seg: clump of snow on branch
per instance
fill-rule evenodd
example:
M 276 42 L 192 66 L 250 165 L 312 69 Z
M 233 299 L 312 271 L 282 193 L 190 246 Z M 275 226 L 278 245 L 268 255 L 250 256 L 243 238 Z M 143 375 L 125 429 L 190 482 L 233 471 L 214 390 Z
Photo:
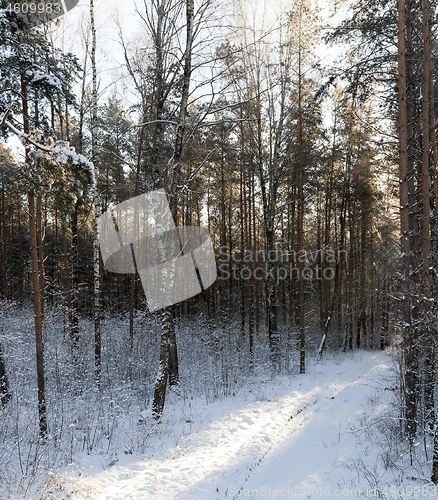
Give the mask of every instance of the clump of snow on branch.
M 53 155 L 58 155 L 56 158 L 56 162 L 66 165 L 70 161 L 75 165 L 81 165 L 87 167 L 94 176 L 94 165 L 84 156 L 75 152 L 75 148 L 72 146 L 64 147 L 56 146 L 52 151 Z
M 43 83 L 49 85 L 53 87 L 57 90 L 61 92 L 62 90 L 62 85 L 60 81 L 55 75 L 49 74 L 45 72 L 40 69 L 27 70 L 32 73 L 32 83 L 36 83 L 38 82 Z

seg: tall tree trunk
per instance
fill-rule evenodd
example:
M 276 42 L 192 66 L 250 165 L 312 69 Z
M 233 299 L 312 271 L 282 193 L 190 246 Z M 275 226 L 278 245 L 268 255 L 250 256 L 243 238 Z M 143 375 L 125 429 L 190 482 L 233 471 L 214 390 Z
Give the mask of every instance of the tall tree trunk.
M 407 86 L 406 63 L 406 23 L 405 0 L 398 0 L 398 97 L 399 131 L 399 174 L 400 208 L 401 259 L 401 265 L 404 278 L 404 288 L 401 301 L 404 338 L 403 342 L 405 362 L 405 392 L 406 414 L 406 425 L 409 438 L 412 444 L 416 434 L 416 383 L 415 368 L 416 364 L 414 344 L 414 328 L 412 324 L 411 307 L 411 285 L 410 268 L 411 260 L 409 216 L 410 209 L 409 198 L 408 154 L 407 113 Z
M 44 439 L 47 433 L 47 421 L 46 410 L 45 387 L 44 355 L 43 336 L 43 322 L 42 299 L 41 295 L 37 243 L 36 225 L 35 200 L 33 193 L 28 193 L 29 224 L 29 232 L 31 256 L 31 264 L 35 326 L 36 352 L 37 368 L 38 408 L 40 437 Z
M 346 161 L 346 168 L 345 181 L 346 185 L 345 192 L 346 210 L 348 214 L 349 238 L 349 254 L 347 266 L 347 279 L 346 302 L 346 311 L 345 334 L 343 350 L 349 349 L 353 349 L 353 333 L 352 329 L 353 321 L 353 281 L 355 265 L 355 253 L 354 244 L 355 240 L 354 235 L 354 214 L 352 209 L 351 196 L 351 155 L 348 151 Z
M 134 343 L 134 312 L 136 299 L 137 283 L 137 273 L 135 272 L 131 274 L 130 289 L 129 313 L 130 321 L 130 354 L 132 359 Z M 137 165 L 135 182 L 134 191 L 134 197 L 138 196 L 139 192 L 140 171 L 141 165 L 141 161 L 143 148 L 144 132 L 144 127 L 142 127 L 140 132 L 140 136 L 137 157 Z M 133 259 L 135 262 L 135 256 L 133 250 L 132 253 Z M 137 223 L 137 218 L 134 222 Z
M 164 128 L 162 121 L 165 98 L 163 72 L 164 64 L 163 57 L 164 59 L 163 35 L 162 30 L 166 12 L 163 4 L 158 4 L 157 9 L 158 15 L 154 43 L 155 41 L 156 61 L 156 89 L 155 93 L 156 119 L 153 148 L 151 163 L 151 172 L 154 179 L 154 183 L 157 188 L 166 186 L 166 176 L 164 172 L 160 175 L 158 167 L 159 150 L 161 145 L 161 141 Z M 173 340 L 174 349 L 172 360 L 177 360 L 173 306 L 169 306 L 161 312 L 161 323 L 162 329 L 160 355 L 160 370 L 157 379 L 154 392 L 153 409 L 154 414 L 157 419 L 161 417 L 164 406 L 166 393 L 167 381 L 170 369 L 170 353 L 171 337 Z M 172 362 L 172 371 L 173 369 L 172 381 L 178 378 L 177 371 L 177 366 Z M 173 198 L 171 202 L 172 215 L 175 216 Z M 160 186 L 160 176 L 162 185 Z
M 245 215 L 244 200 L 245 180 L 243 151 L 241 148 L 241 153 L 239 187 L 239 198 L 240 224 L 240 245 L 241 265 L 240 269 L 242 273 L 243 265 L 243 257 L 245 246 Z M 240 295 L 240 324 L 241 336 L 239 341 L 244 341 L 245 335 L 246 297 L 246 292 L 244 284 L 242 282 L 242 278 L 241 276 L 239 281 Z
M 276 262 L 271 262 L 272 255 L 276 255 L 274 228 L 274 222 L 272 218 L 272 212 L 268 209 L 268 220 L 265 222 L 266 226 L 266 263 L 267 267 L 266 271 L 267 275 L 267 304 L 268 312 L 267 316 L 268 324 L 268 332 L 272 361 L 274 366 L 277 371 L 279 371 L 281 362 L 280 355 L 280 341 L 278 329 L 277 312 L 278 314 L 277 295 L 277 287 L 275 282 L 275 278 L 272 277 L 272 271 L 275 277 Z
M 4 183 L 5 181 L 4 168 L 2 168 L 1 175 L 1 201 L 0 208 L 1 206 L 0 227 L 0 296 L 6 299 L 6 265 L 5 242 L 5 194 Z
M 96 59 L 96 35 L 94 11 L 94 0 L 90 0 L 90 21 L 92 38 L 91 45 L 92 86 L 92 104 L 91 133 L 92 145 L 91 158 L 95 171 L 94 198 L 94 228 L 93 251 L 93 279 L 94 303 L 93 312 L 94 334 L 95 381 L 96 387 L 100 389 L 101 367 L 101 313 L 100 280 L 101 276 L 99 246 L 99 240 L 98 221 L 101 212 L 100 197 L 97 187 L 97 120 L 97 82 Z
M 38 258 L 37 223 L 37 218 L 35 210 L 35 195 L 31 188 L 28 194 L 29 228 L 29 233 L 31 257 L 31 266 L 34 312 L 36 351 L 37 383 L 39 430 L 40 438 L 45 439 L 47 432 L 47 418 L 46 409 L 45 386 L 44 352 L 43 339 L 43 318 L 41 288 L 40 269 Z M 21 73 L 21 89 L 23 128 L 25 134 L 30 134 L 27 90 L 24 75 L 24 70 Z M 25 162 L 29 171 L 31 170 L 31 160 L 29 154 L 29 148 L 25 147 Z
M 266 263 L 265 261 L 267 279 L 265 284 L 266 292 L 267 323 L 269 343 L 272 363 L 275 369 L 279 371 L 280 365 L 280 348 L 278 327 L 277 320 L 277 290 L 275 279 L 272 274 L 275 274 L 275 259 L 272 259 L 272 255 L 276 255 L 275 240 L 275 221 L 276 191 L 277 187 L 272 170 L 274 166 L 271 160 L 268 168 L 269 168 L 269 190 L 265 177 L 263 159 L 262 124 L 260 94 L 260 90 L 258 87 L 257 108 L 257 161 L 262 199 L 263 213 L 263 219 L 266 241 Z
M 40 283 L 41 305 L 41 310 L 44 319 L 45 297 L 45 289 L 44 262 L 44 244 L 43 240 L 42 217 L 42 197 L 41 190 L 39 190 L 36 199 L 36 232 L 38 255 L 39 279 Z
M 430 104 L 430 94 L 429 90 L 430 78 L 429 74 L 430 62 L 430 44 L 429 11 L 429 4 L 428 0 L 422 0 L 423 20 L 423 51 L 424 55 L 423 64 L 422 116 L 422 157 L 421 180 L 422 212 L 421 246 L 423 261 L 423 283 L 425 291 L 425 297 L 429 298 L 430 294 L 430 278 L 431 256 L 430 252 L 431 248 L 430 243 L 430 196 L 429 163 L 430 139 L 430 126 L 429 122 Z
M 170 173 L 171 180 L 170 191 L 170 207 L 175 221 L 176 219 L 177 189 L 179 182 L 180 165 L 183 149 L 183 143 L 186 121 L 190 81 L 191 75 L 191 66 L 193 35 L 194 11 L 194 0 L 186 0 L 186 39 L 185 60 L 183 78 L 183 83 L 175 142 L 174 153 L 170 163 L 171 170 Z M 154 394 L 153 411 L 156 419 L 160 418 L 162 414 L 165 402 L 167 379 L 169 375 L 169 384 L 175 385 L 178 384 L 178 363 L 173 310 L 172 306 L 165 308 L 162 312 L 162 330 L 160 356 L 160 372 L 156 382 Z
M 3 406 L 6 406 L 11 397 L 11 394 L 9 388 L 9 384 L 3 352 L 1 342 L 0 344 L 0 400 Z
M 65 295 L 67 306 L 68 311 L 68 315 L 70 315 L 72 305 L 71 292 L 71 278 L 67 247 L 66 226 L 66 221 L 64 215 L 61 218 L 61 238 L 62 244 L 63 264 L 63 268 Z M 73 338 L 70 330 L 70 338 L 73 345 Z M 71 323 L 69 323 L 69 330 L 71 327 Z
M 438 173 L 437 169 L 438 165 L 438 153 L 435 123 L 435 111 L 434 98 L 435 94 L 434 89 L 434 83 L 432 67 L 432 51 L 429 57 L 429 66 L 428 70 L 429 78 L 429 88 L 430 110 L 430 128 L 432 152 L 432 163 L 430 167 L 432 188 L 431 193 L 432 201 L 431 205 L 433 205 L 434 209 L 433 217 L 431 217 L 431 226 L 433 238 L 431 242 L 432 250 L 436 255 L 438 247 L 438 218 L 437 214 L 438 198 Z
M 359 257 L 360 261 L 359 280 L 359 315 L 357 319 L 358 347 L 361 345 L 366 349 L 368 346 L 368 341 L 366 327 L 366 296 L 365 292 L 366 284 L 365 261 L 366 243 L 366 220 L 367 214 L 362 211 L 361 229 L 360 238 L 360 250 Z
M 302 67 L 301 29 L 300 36 L 298 59 L 298 138 L 299 160 L 298 189 L 298 199 L 299 203 L 298 218 L 298 225 L 297 232 L 298 236 L 299 288 L 298 302 L 299 316 L 300 346 L 300 374 L 305 373 L 305 337 L 304 314 L 304 225 L 304 176 L 303 153 L 302 107 L 302 76 L 301 65 Z
M 422 278 L 423 296 L 422 304 L 423 324 L 421 335 L 422 339 L 422 357 L 424 368 L 424 411 L 426 420 L 429 421 L 433 408 L 434 377 L 433 372 L 433 345 L 432 324 L 435 320 L 431 316 L 432 283 L 431 276 L 432 261 L 431 256 L 430 221 L 430 169 L 429 160 L 431 131 L 430 126 L 430 80 L 431 58 L 431 40 L 429 6 L 429 0 L 422 0 L 423 42 L 423 76 L 422 99 L 422 157 L 421 180 L 422 212 L 421 239 L 422 264 L 423 268 Z
M 331 321 L 335 311 L 336 300 L 340 279 L 340 269 L 342 254 L 341 252 L 343 243 L 345 221 L 344 216 L 344 208 L 345 196 L 342 201 L 342 206 L 340 214 L 340 233 L 338 241 L 338 248 L 335 272 L 335 278 L 329 312 L 324 324 L 323 336 L 320 345 L 318 352 L 318 358 L 321 359 L 325 346 Z
M 18 286 L 20 300 L 23 301 L 24 299 L 24 273 L 23 258 L 22 235 L 22 212 L 21 201 L 18 204 L 18 238 L 19 254 L 18 258 L 19 288 Z
M 75 204 L 74 210 L 71 219 L 71 251 L 72 259 L 70 283 L 71 297 L 71 304 L 69 309 L 70 321 L 71 337 L 74 349 L 77 350 L 79 346 L 79 334 L 78 299 L 79 301 L 78 290 L 79 279 L 78 275 L 79 269 L 78 229 L 78 215 L 80 200 L 78 199 Z

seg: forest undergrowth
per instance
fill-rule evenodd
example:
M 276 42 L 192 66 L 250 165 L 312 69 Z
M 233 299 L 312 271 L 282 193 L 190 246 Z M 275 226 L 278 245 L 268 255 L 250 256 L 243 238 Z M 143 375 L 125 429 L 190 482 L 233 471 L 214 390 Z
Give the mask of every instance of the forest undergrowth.
M 69 334 L 66 310 L 47 307 L 45 313 L 44 346 L 49 434 L 44 441 L 39 439 L 35 371 L 35 355 L 34 320 L 31 308 L 9 305 L 2 315 L 0 339 L 7 364 L 11 398 L 7 406 L 0 408 L 0 498 L 27 494 L 38 485 L 51 483 L 54 472 L 74 463 L 78 454 L 94 454 L 111 457 L 114 452 L 147 454 L 149 437 L 158 431 L 159 425 L 150 416 L 154 385 L 158 371 L 158 353 L 161 325 L 155 316 L 139 313 L 135 319 L 135 336 L 132 346 L 129 336 L 129 319 L 121 317 L 106 318 L 102 323 L 102 366 L 100 391 L 96 389 L 94 374 L 93 341 L 93 326 L 91 320 L 80 320 L 80 342 L 77 352 L 73 350 Z M 203 323 L 201 319 L 181 321 L 177 326 L 180 383 L 171 389 L 166 404 L 170 406 L 178 400 L 187 412 L 191 399 L 201 400 L 207 404 L 230 396 L 247 397 L 250 393 L 261 401 L 271 396 L 272 383 L 276 376 L 271 367 L 268 340 L 261 335 L 254 347 L 252 357 L 237 324 L 224 328 Z M 289 348 L 288 362 L 282 374 L 298 373 L 298 354 L 287 335 L 283 335 L 285 353 Z
M 78 458 L 86 455 L 98 457 L 103 469 L 116 464 L 122 454 L 148 457 L 170 442 L 183 451 L 185 446 L 180 424 L 191 426 L 200 407 L 223 401 L 229 397 L 245 401 L 249 398 L 259 401 L 275 400 L 282 384 L 299 376 L 299 357 L 294 341 L 283 331 L 282 344 L 288 363 L 280 373 L 275 373 L 270 362 L 268 339 L 260 335 L 255 343 L 252 356 L 237 323 L 227 328 L 205 323 L 202 319 L 177 322 L 177 328 L 180 381 L 178 386 L 171 389 L 166 404 L 167 409 L 159 423 L 154 420 L 151 411 L 154 383 L 157 376 L 160 323 L 153 315 L 139 313 L 135 319 L 135 338 L 131 348 L 128 321 L 123 317 L 106 318 L 102 324 L 103 341 L 101 385 L 99 392 L 95 387 L 92 350 L 93 340 L 93 324 L 87 320 L 81 320 L 79 350 L 73 353 L 64 309 L 47 308 L 44 335 L 49 432 L 45 441 L 39 440 L 35 372 L 33 316 L 30 308 L 10 305 L 1 318 L 1 342 L 6 356 L 11 395 L 8 405 L 0 410 L 0 498 L 54 498 L 51 494 L 64 488 L 66 471 L 77 468 Z M 356 451 L 355 458 L 337 463 L 343 486 L 366 488 L 376 494 L 375 498 L 409 498 L 398 493 L 408 481 L 413 493 L 429 482 L 432 455 L 432 439 L 427 430 L 421 431 L 412 451 L 404 438 L 397 351 L 392 348 L 393 365 L 392 378 L 379 388 L 360 420 L 360 425 L 351 428 Z M 93 488 L 69 489 L 69 498 L 82 498 L 83 493 L 93 499 Z M 316 341 L 308 351 L 309 369 L 316 364 Z M 326 357 L 335 356 L 340 364 L 344 354 L 331 350 L 330 345 Z

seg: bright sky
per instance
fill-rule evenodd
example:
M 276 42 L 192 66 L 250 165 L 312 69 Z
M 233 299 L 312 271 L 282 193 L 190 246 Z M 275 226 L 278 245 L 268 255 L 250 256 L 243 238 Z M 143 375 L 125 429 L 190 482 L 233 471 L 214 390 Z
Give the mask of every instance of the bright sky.
M 104 98 L 109 95 L 116 93 L 129 103 L 136 103 L 136 97 L 130 93 L 130 81 L 125 77 L 124 62 L 124 57 L 120 42 L 119 29 L 120 25 L 125 40 L 131 40 L 138 31 L 141 21 L 135 7 L 142 9 L 143 0 L 95 0 L 95 11 L 97 38 L 97 64 L 100 96 Z M 88 27 L 89 13 L 89 1 L 81 0 L 77 6 L 61 18 L 60 27 L 51 22 L 49 29 L 55 45 L 67 52 L 74 52 L 82 65 L 84 60 L 84 41 Z M 243 7 L 248 11 L 247 17 L 258 25 L 266 29 L 275 24 L 277 18 L 282 9 L 286 11 L 290 3 L 286 0 L 266 1 L 258 0 L 227 0 L 228 4 L 221 2 L 227 12 L 236 12 Z M 331 1 L 317 0 L 318 7 L 323 25 L 336 25 L 346 15 L 347 1 L 338 10 L 333 18 L 334 8 Z M 342 53 L 342 48 L 327 48 L 322 42 L 316 47 L 315 56 L 323 62 L 325 66 L 334 65 Z M 12 139 L 8 142 L 12 148 L 18 152 L 22 149 L 18 139 Z M 90 64 L 88 60 L 87 70 L 89 83 L 90 79 Z M 326 121 L 330 122 L 330 117 L 328 112 Z
M 142 10 L 143 0 L 95 0 L 97 40 L 97 55 L 98 75 L 101 91 L 114 82 L 119 82 L 112 86 L 111 93 L 115 90 L 123 94 L 123 84 L 119 79 L 123 71 L 121 67 L 124 61 L 123 53 L 121 49 L 118 24 L 121 26 L 124 38 L 128 40 L 137 32 L 141 21 L 136 11 L 136 4 Z M 57 46 L 74 53 L 83 61 L 83 41 L 87 26 L 89 15 L 89 2 L 82 0 L 76 7 L 62 18 L 61 26 L 52 30 L 54 40 Z M 276 18 L 282 9 L 287 11 L 289 1 L 281 0 L 270 1 L 254 0 L 243 0 L 236 2 L 230 0 L 229 5 L 244 4 L 248 10 L 248 17 L 254 19 L 257 24 L 266 28 L 275 24 Z M 334 11 L 332 2 L 325 0 L 317 0 L 318 7 L 323 25 L 335 25 L 344 17 L 347 3 L 337 10 L 336 16 L 332 18 Z M 341 49 L 328 48 L 321 42 L 316 49 L 316 57 L 322 59 L 326 65 L 333 65 L 342 53 Z M 240 8 L 235 6 L 234 11 Z M 220 3 L 225 6 L 225 1 Z

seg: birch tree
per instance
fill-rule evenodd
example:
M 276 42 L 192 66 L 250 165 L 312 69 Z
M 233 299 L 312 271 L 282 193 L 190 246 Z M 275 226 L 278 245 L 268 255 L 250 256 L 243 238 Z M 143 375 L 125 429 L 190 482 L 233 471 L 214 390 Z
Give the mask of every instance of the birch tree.
M 169 164 L 170 169 L 168 173 L 170 180 L 170 204 L 172 215 L 176 218 L 177 189 L 180 184 L 180 165 L 183 149 L 183 140 L 186 127 L 186 121 L 190 81 L 192 69 L 192 51 L 194 28 L 194 0 L 186 0 L 186 44 L 184 54 L 184 63 L 182 92 L 178 115 L 174 151 Z M 175 329 L 172 306 L 164 308 L 161 314 L 162 326 L 160 357 L 160 369 L 154 391 L 153 411 L 157 418 L 161 417 L 164 405 L 167 379 L 175 385 L 178 381 L 178 364 L 176 347 Z
M 101 212 L 100 197 L 97 189 L 96 178 L 94 178 L 94 226 L 93 249 L 93 293 L 94 297 L 93 310 L 94 336 L 95 383 L 97 388 L 100 388 L 101 366 L 101 302 L 100 281 L 101 277 L 99 243 L 99 228 L 98 221 Z M 95 15 L 94 0 L 90 0 L 90 14 L 91 46 L 90 57 L 92 72 L 91 116 L 91 160 L 93 165 L 97 165 L 97 111 L 98 107 L 97 98 L 96 40 Z

